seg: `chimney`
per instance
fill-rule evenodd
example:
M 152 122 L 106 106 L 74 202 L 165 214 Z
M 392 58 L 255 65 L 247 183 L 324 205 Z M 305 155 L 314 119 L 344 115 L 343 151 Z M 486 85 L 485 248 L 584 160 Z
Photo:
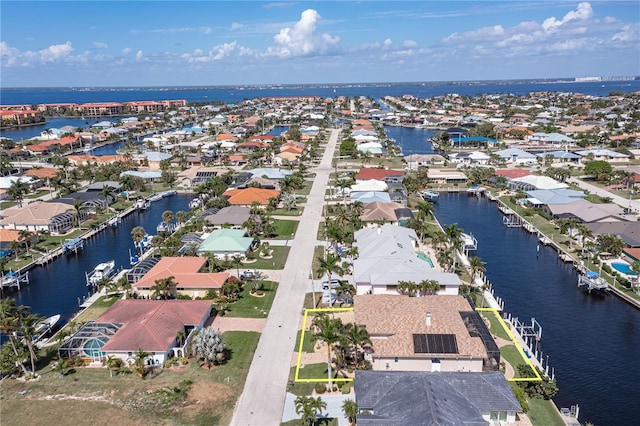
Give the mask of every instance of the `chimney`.
M 427 327 L 431 326 L 431 313 L 428 311 L 425 316 L 425 323 Z

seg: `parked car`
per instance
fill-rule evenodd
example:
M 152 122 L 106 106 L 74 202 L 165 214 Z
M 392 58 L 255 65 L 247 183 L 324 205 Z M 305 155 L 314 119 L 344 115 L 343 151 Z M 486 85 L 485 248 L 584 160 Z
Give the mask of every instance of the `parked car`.
M 322 282 L 322 289 L 324 290 L 328 290 L 329 288 L 334 289 L 340 286 L 340 282 L 339 280 L 334 278 L 330 282 L 326 280 Z
M 258 276 L 258 272 L 255 270 L 246 270 L 240 273 L 240 279 L 245 280 L 247 280 L 255 278 Z

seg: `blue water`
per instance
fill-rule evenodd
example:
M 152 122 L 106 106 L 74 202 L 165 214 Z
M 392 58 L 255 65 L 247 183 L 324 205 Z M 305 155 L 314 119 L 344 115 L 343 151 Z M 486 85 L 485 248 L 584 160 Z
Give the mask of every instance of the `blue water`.
M 637 272 L 634 272 L 631 268 L 627 263 L 616 262 L 612 262 L 611 265 L 614 269 L 621 273 L 633 276 L 637 275 Z
M 176 211 L 189 211 L 188 205 L 193 196 L 177 194 L 152 203 L 147 211 L 135 212 L 123 219 L 117 227 L 108 229 L 85 241 L 83 250 L 77 254 L 63 255 L 47 265 L 36 267 L 29 271 L 30 285 L 24 285 L 20 291 L 8 291 L 6 296 L 15 298 L 18 305 L 30 306 L 32 311 L 46 317 L 56 314 L 61 314 L 61 318 L 66 321 L 78 311 L 78 305 L 89 293 L 86 285 L 85 272 L 91 272 L 98 263 L 115 259 L 117 269 L 129 268 L 129 249 L 135 252 L 130 232 L 136 226 L 143 226 L 150 235 L 156 234 L 156 227 L 161 220 L 162 213 L 166 210 Z
M 432 145 L 428 140 L 436 134 L 438 130 L 428 129 L 424 129 L 411 127 L 385 126 L 385 130 L 388 138 L 395 140 L 395 144 L 401 147 L 403 155 L 407 156 L 414 154 L 433 154 L 434 152 Z
M 12 139 L 17 142 L 38 136 L 47 129 L 56 128 L 61 128 L 65 126 L 72 126 L 85 129 L 100 121 L 108 120 L 113 122 L 122 117 L 98 118 L 87 118 L 57 117 L 55 118 L 47 118 L 46 123 L 40 125 L 17 128 L 0 131 L 0 136 Z
M 444 82 L 361 84 L 346 85 L 259 87 L 254 86 L 236 87 L 215 87 L 119 88 L 0 88 L 1 101 L 2 105 L 53 103 L 121 102 L 130 101 L 185 99 L 190 102 L 218 102 L 231 103 L 258 97 L 320 96 L 333 98 L 339 96 L 369 96 L 376 99 L 386 95 L 397 96 L 408 94 L 423 98 L 453 93 L 472 96 L 482 94 L 505 93 L 520 95 L 540 91 L 572 92 L 603 96 L 613 91 L 633 92 L 640 90 L 640 80 L 621 82 L 587 82 L 579 83 L 555 80 L 551 81 Z
M 525 321 L 533 317 L 543 326 L 541 346 L 545 356 L 549 354 L 549 365 L 554 368 L 560 391 L 554 399 L 558 406 L 567 407 L 576 403 L 580 405 L 580 419 L 582 423 L 589 421 L 599 426 L 636 424 L 640 416 L 640 404 L 629 403 L 628 396 L 637 396 L 640 372 L 636 367 L 640 353 L 640 311 L 611 295 L 601 298 L 592 296 L 577 287 L 577 274 L 572 267 L 558 260 L 556 252 L 547 246 L 541 247 L 536 257 L 537 238 L 520 228 L 506 228 L 502 222 L 502 216 L 495 204 L 485 199 L 459 193 L 455 194 L 442 194 L 435 208 L 435 214 L 443 225 L 454 223 L 478 239 L 477 255 L 486 263 L 487 275 L 497 293 L 505 302 L 505 310 Z

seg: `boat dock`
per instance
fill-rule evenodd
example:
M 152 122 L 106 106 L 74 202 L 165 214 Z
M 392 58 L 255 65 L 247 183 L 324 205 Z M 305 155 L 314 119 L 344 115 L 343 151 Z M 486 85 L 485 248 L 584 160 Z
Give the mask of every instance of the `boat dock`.
M 11 271 L 0 278 L 0 291 L 3 292 L 7 288 L 16 288 L 20 291 L 22 283 L 29 284 L 29 272 L 19 272 L 21 271 L 15 272 Z

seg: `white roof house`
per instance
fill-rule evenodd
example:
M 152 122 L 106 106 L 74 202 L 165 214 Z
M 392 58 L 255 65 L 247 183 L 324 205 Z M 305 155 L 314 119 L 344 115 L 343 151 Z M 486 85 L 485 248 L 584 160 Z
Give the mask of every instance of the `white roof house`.
M 399 281 L 410 281 L 418 283 L 424 280 L 437 280 L 442 288 L 436 294 L 457 294 L 461 282 L 456 274 L 438 272 L 433 269 L 428 262 L 419 258 L 414 250 L 418 239 L 414 230 L 388 224 L 379 227 L 367 228 L 357 231 L 354 235 L 359 256 L 354 262 L 353 273 L 357 294 L 398 294 L 397 285 Z
M 370 180 L 363 181 L 355 184 L 351 186 L 351 191 L 354 192 L 380 191 L 384 191 L 388 190 L 388 186 L 386 182 L 380 180 L 372 179 L 368 179 Z
M 625 162 L 629 161 L 629 156 L 618 152 L 607 149 L 590 149 L 586 150 L 577 151 L 574 153 L 582 157 L 582 161 L 601 160 L 615 162 Z
M 537 158 L 535 155 L 523 150 L 516 148 L 507 149 L 496 151 L 493 153 L 507 162 L 518 164 L 532 164 L 537 162 Z
M 568 188 L 568 184 L 559 182 L 552 178 L 546 176 L 530 175 L 519 177 L 519 178 L 510 179 L 508 183 L 510 189 L 515 190 L 521 189 L 525 191 L 542 190 L 548 190 Z

